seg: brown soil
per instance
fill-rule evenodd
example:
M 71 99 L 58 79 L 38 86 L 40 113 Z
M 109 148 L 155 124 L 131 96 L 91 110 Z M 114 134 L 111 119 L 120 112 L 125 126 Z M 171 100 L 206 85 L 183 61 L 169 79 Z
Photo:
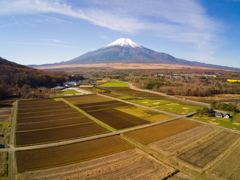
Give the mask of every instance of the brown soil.
M 116 129 L 121 129 L 130 127 L 134 126 L 148 123 L 149 122 L 142 119 L 132 115 L 128 114 L 125 113 L 115 109 L 107 109 L 109 110 L 104 110 L 88 112 L 90 115 L 98 119 L 103 122 Z
M 109 137 L 78 143 L 55 147 L 39 149 L 32 150 L 18 151 L 16 153 L 18 172 L 21 173 L 26 171 L 30 171 L 46 169 L 51 168 L 64 166 L 77 163 L 86 161 L 109 155 L 128 150 L 133 148 L 133 147 L 118 137 L 116 136 Z
M 175 135 L 179 133 L 195 127 L 201 124 L 196 122 L 184 119 L 179 119 L 177 120 L 176 120 L 168 122 L 158 125 L 142 129 L 129 132 L 123 134 L 141 143 L 146 145 L 147 144 L 152 143 L 171 136 Z
M 24 123 L 30 123 L 44 121 L 49 121 L 56 120 L 69 119 L 74 118 L 83 117 L 84 115 L 78 112 L 74 113 L 66 114 L 64 114 L 53 115 L 53 114 L 46 116 L 37 117 L 33 117 L 27 118 L 17 119 L 17 124 Z
M 16 127 L 16 131 L 24 131 L 28 130 L 41 129 L 57 127 L 71 125 L 84 123 L 91 122 L 93 121 L 86 117 L 81 117 L 77 118 L 67 119 L 59 120 L 44 122 L 36 122 L 32 123 L 18 124 Z
M 236 141 L 237 141 L 240 136 L 240 135 L 235 133 L 225 131 L 224 130 L 207 141 L 203 143 L 202 143 L 195 147 L 177 156 L 180 159 L 194 166 L 194 167 L 203 168 L 211 162 L 225 151 Z
M 93 135 L 107 132 L 107 130 L 95 123 L 90 123 L 86 124 L 75 125 L 71 126 L 61 127 L 50 129 L 38 130 L 34 131 L 16 132 L 16 145 L 26 145 L 43 143 L 56 141 L 68 139 L 76 138 Z
M 30 180 L 35 179 L 49 179 L 53 180 L 57 179 L 61 179 L 65 180 L 70 179 L 97 179 L 101 180 L 112 179 L 136 179 L 140 180 L 153 179 L 162 179 L 173 173 L 176 170 L 156 160 L 150 156 L 144 153 L 137 149 L 129 150 L 99 158 L 69 166 L 51 169 L 43 171 L 29 172 L 21 174 L 22 179 Z M 187 178 L 187 175 L 183 176 Z

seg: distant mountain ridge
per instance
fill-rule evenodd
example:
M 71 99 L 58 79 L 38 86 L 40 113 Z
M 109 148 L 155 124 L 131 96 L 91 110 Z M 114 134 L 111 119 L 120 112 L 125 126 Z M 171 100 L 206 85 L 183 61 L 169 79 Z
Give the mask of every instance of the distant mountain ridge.
M 127 64 L 131 63 L 154 64 L 176 64 L 183 65 L 200 66 L 217 68 L 238 69 L 236 68 L 232 68 L 223 66 L 208 64 L 192 61 L 176 58 L 173 56 L 166 53 L 158 52 L 152 50 L 144 47 L 134 42 L 130 39 L 126 38 L 121 38 L 101 48 L 94 51 L 88 52 L 87 53 L 68 61 L 64 61 L 59 63 L 40 65 L 41 66 L 34 65 L 30 65 L 30 67 L 51 66 L 62 65 L 85 64 L 91 64 L 114 63 L 127 63 Z

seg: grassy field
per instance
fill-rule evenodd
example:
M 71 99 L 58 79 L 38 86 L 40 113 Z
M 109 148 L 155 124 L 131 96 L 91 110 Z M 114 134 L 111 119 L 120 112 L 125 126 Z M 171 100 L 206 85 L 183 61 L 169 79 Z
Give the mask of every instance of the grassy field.
M 232 129 L 239 130 L 240 130 L 240 122 L 238 121 L 239 122 L 234 122 L 230 119 L 217 117 L 212 117 L 196 115 L 191 116 L 190 118 L 201 121 L 216 125 Z M 240 116 L 238 113 L 235 118 L 238 119 L 240 118 Z
M 107 82 L 109 83 L 105 83 L 101 85 L 99 86 L 101 87 L 128 87 L 128 84 L 124 82 Z
M 202 107 L 202 106 L 190 103 L 187 103 L 183 101 L 174 100 L 172 99 L 167 98 L 163 99 L 134 99 L 129 101 L 146 106 L 156 109 L 158 109 L 164 111 L 182 115 L 187 114 L 193 112 Z
M 65 91 L 62 93 L 60 94 L 74 94 L 79 93 L 77 91 L 73 90 L 69 90 Z
M 133 106 L 129 106 L 131 107 L 124 107 L 116 108 L 121 111 L 132 115 L 137 117 L 142 118 L 151 122 L 155 122 L 164 120 L 172 118 L 173 116 L 168 115 L 163 113 L 156 112 L 154 111 L 148 110 L 144 108 Z

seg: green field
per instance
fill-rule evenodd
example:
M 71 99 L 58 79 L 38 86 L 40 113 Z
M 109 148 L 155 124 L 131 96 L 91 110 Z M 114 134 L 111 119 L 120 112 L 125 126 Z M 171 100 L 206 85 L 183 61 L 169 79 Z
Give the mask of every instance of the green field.
M 69 90 L 65 91 L 62 93 L 60 94 L 74 94 L 79 93 L 77 91 L 73 90 Z
M 216 125 L 232 129 L 239 130 L 240 130 L 240 124 L 239 120 L 238 122 L 233 122 L 232 119 L 225 118 L 215 117 L 202 116 L 198 115 L 194 115 L 190 117 L 190 118 L 201 121 Z M 236 118 L 239 118 L 240 114 L 239 115 L 238 113 Z
M 100 87 L 128 87 L 128 84 L 124 82 L 106 82 L 108 83 L 101 84 Z
M 142 105 L 168 112 L 170 112 L 175 114 L 184 115 L 189 113 L 194 112 L 198 109 L 203 107 L 203 106 L 195 104 L 182 101 L 172 99 L 168 98 L 164 98 L 160 99 L 134 99 L 130 100 L 131 102 Z

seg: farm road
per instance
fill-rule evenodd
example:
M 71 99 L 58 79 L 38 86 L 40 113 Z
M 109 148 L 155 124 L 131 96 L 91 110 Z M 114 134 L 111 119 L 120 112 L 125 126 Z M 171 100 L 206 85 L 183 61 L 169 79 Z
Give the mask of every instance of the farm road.
M 172 96 L 157 92 L 150 90 L 139 89 L 132 85 L 131 83 L 127 82 L 130 88 L 134 90 L 146 92 L 156 94 L 162 96 L 168 97 L 179 100 L 183 101 L 197 104 L 206 106 L 210 107 L 210 104 L 196 101 L 183 99 L 181 98 L 179 98 Z

